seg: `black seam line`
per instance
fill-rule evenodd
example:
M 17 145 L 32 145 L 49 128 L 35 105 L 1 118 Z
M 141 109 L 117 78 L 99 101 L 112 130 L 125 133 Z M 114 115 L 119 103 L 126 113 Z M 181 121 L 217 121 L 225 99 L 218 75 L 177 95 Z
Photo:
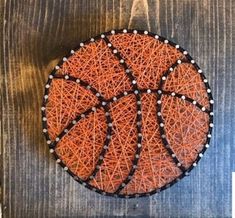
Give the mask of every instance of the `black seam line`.
M 95 112 L 92 110 L 93 106 L 82 113 L 78 115 L 77 116 L 74 120 L 69 123 L 65 128 L 66 129 L 69 131 L 61 136 L 63 137 L 76 125 L 78 121 L 82 120 L 81 119 L 81 115 L 83 114 L 87 117 L 89 114 Z M 111 103 L 115 103 L 117 101 L 121 98 L 127 96 L 131 94 L 134 94 L 134 91 L 132 90 L 126 92 L 126 96 L 124 93 L 118 94 L 118 95 L 106 100 L 107 106 Z M 161 90 L 161 91 L 163 95 L 166 95 L 174 98 L 178 98 L 182 100 L 182 94 L 177 93 L 176 92 L 174 96 L 171 95 L 171 92 Z M 151 90 L 151 93 L 148 94 L 157 94 L 160 90 L 158 89 L 141 89 L 139 90 L 141 94 L 145 94 L 148 93 L 148 90 Z M 103 108 L 105 107 L 101 104 L 103 103 L 99 103 L 94 106 L 94 108 L 98 109 Z M 193 99 L 189 98 L 190 97 L 185 97 L 184 101 L 188 102 L 192 104 Z M 200 109 L 204 106 L 200 105 L 197 101 L 197 104 L 192 106 L 198 107 Z M 210 112 L 207 108 L 206 111 L 200 111 L 206 113 L 209 115 Z M 73 121 L 76 120 L 77 122 L 75 123 L 73 125 Z M 62 133 L 57 136 L 59 137 Z M 72 81 L 73 80 L 67 79 L 68 80 Z M 60 78 L 62 79 L 64 79 L 65 78 Z M 59 78 L 55 78 L 58 79 L 60 79 Z M 113 99 L 116 98 L 115 100 Z M 56 147 L 55 145 L 54 148 Z M 62 139 L 61 137 L 60 139 Z
M 108 147 L 111 140 L 112 129 L 112 125 L 111 126 L 108 124 L 112 124 L 112 121 L 109 111 L 109 106 L 108 106 L 105 98 L 93 87 L 86 82 L 80 79 L 67 75 L 57 75 L 53 77 L 56 79 L 62 79 L 69 80 L 75 82 L 80 85 L 87 88 L 89 87 L 89 89 L 97 98 L 96 94 L 99 93 L 98 99 L 100 103 L 100 105 L 103 105 L 103 110 L 104 108 L 105 113 L 107 128 L 106 136 L 102 150 L 100 153 L 98 161 L 96 162 L 96 166 L 92 172 L 85 181 L 85 182 L 89 182 L 92 178 L 94 178 L 99 169 L 98 166 L 102 165 L 103 159 L 104 157 L 107 152 Z M 58 143 L 69 131 L 81 118 L 82 120 L 82 114 L 86 116 L 92 112 L 93 110 L 91 109 L 98 109 L 95 107 L 93 107 L 76 117 L 73 121 L 74 122 L 75 120 L 75 124 L 71 123 L 67 126 L 66 131 L 64 131 L 58 136 L 59 140 L 53 143 L 54 149 Z
M 79 78 L 74 77 L 67 74 L 64 75 L 60 74 L 55 74 L 54 77 L 54 79 L 60 79 L 69 80 L 75 82 L 88 90 L 89 90 L 98 98 L 99 101 L 106 101 L 106 99 L 100 94 L 101 95 L 97 97 L 96 95 L 98 93 L 99 93 L 97 90 L 88 83 L 83 80 Z
M 157 97 L 157 118 L 159 125 L 159 129 L 162 141 L 165 147 L 179 169 L 183 172 L 190 171 L 190 168 L 186 170 L 185 168 L 174 153 L 170 146 L 166 136 L 164 125 L 164 120 L 161 113 L 161 102 L 162 94 L 164 93 L 160 93 Z M 186 56 L 186 60 L 185 58 L 178 60 L 170 67 L 168 69 L 162 76 L 160 81 L 159 90 L 163 89 L 164 84 L 167 79 L 167 78 L 174 70 L 178 65 L 185 63 L 189 63 L 193 65 L 194 66 L 196 70 L 200 69 L 196 64 L 191 62 L 192 60 L 191 56 Z M 197 102 L 192 99 L 178 93 L 174 93 L 174 95 L 182 99 L 187 100 L 192 103 L 203 111 L 209 114 L 209 122 L 210 124 L 211 116 L 210 114 L 212 107 L 210 103 L 210 108 L 209 110 L 204 107 Z M 167 94 L 172 97 L 172 92 L 165 91 L 165 94 Z M 204 83 L 206 87 L 207 89 L 209 84 L 205 83 L 207 84 Z M 209 94 L 209 99 L 211 99 Z
M 45 87 L 44 92 L 44 94 L 42 104 L 41 112 L 42 120 L 42 125 L 43 129 L 44 129 L 48 130 L 47 121 L 48 120 L 43 120 L 43 118 L 46 118 L 46 105 L 48 101 L 48 99 L 44 99 L 45 95 L 48 95 L 49 91 L 50 83 L 51 85 L 52 79 L 49 77 L 52 76 L 52 78 L 55 74 L 56 72 L 55 68 L 50 74 L 48 79 L 46 85 L 49 85 L 49 88 Z M 51 140 L 47 131 L 43 133 L 45 134 L 44 135 L 46 139 L 47 143 L 47 144 L 51 144 L 49 143 L 48 142 L 51 142 Z M 42 110 L 42 108 L 43 108 L 45 109 Z
M 157 112 L 156 117 L 157 115 L 157 120 L 159 127 L 160 136 L 163 144 L 165 148 L 174 162 L 177 167 L 183 172 L 187 171 L 186 170 L 186 168 L 185 168 L 177 157 L 170 145 L 167 139 L 164 126 L 164 120 L 161 113 L 162 113 L 161 108 L 161 103 L 162 93 L 160 92 L 157 96 L 157 102 L 156 109 L 157 107 Z M 179 64 L 184 63 L 188 63 L 189 61 L 184 58 L 179 60 L 178 60 L 168 68 L 168 69 L 163 75 L 161 78 L 159 86 L 159 89 L 162 90 L 164 83 L 164 82 L 169 74 L 174 71 L 174 70 Z M 163 79 L 164 77 L 164 81 Z
M 62 79 L 69 80 L 75 82 L 80 85 L 87 88 L 89 87 L 89 89 L 97 98 L 96 94 L 99 93 L 98 99 L 103 108 L 105 112 L 106 122 L 107 126 L 106 139 L 105 139 L 103 147 L 99 157 L 100 157 L 104 157 L 107 151 L 107 149 L 111 140 L 112 128 L 112 124 L 110 127 L 109 124 L 113 122 L 112 121 L 109 111 L 109 107 L 106 102 L 106 100 L 95 88 L 91 86 L 86 82 L 80 79 L 71 76 L 65 75 L 55 75 L 54 78 L 57 79 Z M 66 130 L 66 131 L 61 132 L 58 137 L 59 140 L 55 141 L 52 144 L 54 149 L 58 143 L 69 131 L 81 118 L 82 120 L 82 114 L 86 116 L 90 113 L 97 109 L 96 107 L 92 107 L 86 111 L 75 118 L 64 130 Z M 98 171 L 97 165 L 98 167 L 104 161 L 100 158 L 99 158 L 97 162 L 96 161 L 96 166 L 92 173 L 90 174 L 88 178 L 85 182 L 88 182 L 88 180 L 95 176 Z
M 134 158 L 132 162 L 132 166 L 130 171 L 126 178 L 125 178 L 114 193 L 119 194 L 122 189 L 130 182 L 136 170 L 142 148 L 142 146 L 137 145 L 141 145 L 142 139 L 142 124 L 141 105 L 141 99 L 140 92 L 137 85 L 136 79 L 132 73 L 129 67 L 120 53 L 117 48 L 115 48 L 105 34 L 103 39 L 107 46 L 111 51 L 114 56 L 119 59 L 119 64 L 124 68 L 125 72 L 125 73 L 129 79 L 132 87 L 132 90 L 134 90 L 136 99 L 137 118 L 136 120 L 137 134 L 137 138 L 136 151 L 134 155 Z M 141 111 L 140 112 L 140 113 L 137 112 Z M 139 102 L 140 104 L 137 103 Z
M 95 168 L 88 178 L 89 179 L 87 179 L 83 181 L 88 182 L 94 178 L 99 169 L 99 167 L 103 162 L 103 160 L 108 149 L 108 144 L 110 143 L 111 139 L 112 129 L 112 125 L 110 128 L 108 125 L 108 130 L 106 136 L 111 136 L 106 138 L 104 145 L 101 151 Z M 87 116 L 94 111 L 91 109 L 94 108 L 98 109 L 103 108 L 105 111 L 105 105 L 102 105 L 102 101 L 93 107 L 80 114 L 65 128 L 68 131 L 64 132 L 64 130 L 61 134 L 57 135 L 60 140 L 80 121 L 82 117 L 81 116 L 83 113 L 86 117 Z M 54 76 L 54 79 L 62 79 L 74 82 L 75 83 L 82 86 L 82 85 L 87 86 L 88 84 L 79 78 L 70 76 L 66 79 L 64 75 L 58 75 Z M 105 99 L 107 110 L 108 112 L 109 110 L 109 104 L 114 102 L 125 96 L 132 94 L 134 94 L 134 90 L 130 90 L 125 93 L 126 94 L 122 93 L 109 99 Z M 161 91 L 163 95 L 167 95 L 172 97 L 176 97 L 182 99 L 182 96 L 184 96 L 184 95 L 177 93 L 173 93 L 176 95 L 172 96 L 172 92 L 168 91 L 161 90 Z M 159 94 L 160 89 L 139 89 L 141 90 L 139 90 L 141 94 L 144 94 L 149 92 L 149 90 L 153 93 L 157 93 Z M 192 104 L 193 100 L 193 99 L 190 98 L 185 96 L 185 99 L 183 99 L 183 100 L 188 102 Z M 194 106 L 198 107 L 200 110 L 203 106 L 201 105 L 197 102 Z M 51 143 L 53 144 L 53 148 L 55 148 L 59 141 Z M 205 112 L 209 114 L 211 112 L 206 109 L 206 111 L 201 112 Z M 79 80 L 80 82 L 78 83 L 75 81 Z M 72 123 L 75 119 L 76 123 Z M 94 91 L 95 94 L 98 91 Z M 92 89 L 92 87 L 89 88 Z
M 195 102 L 197 103 L 193 104 L 194 100 L 191 98 L 179 93 L 175 92 L 161 90 L 162 92 L 162 94 L 172 97 L 176 97 L 181 99 L 182 100 L 186 101 L 192 104 L 198 108 L 203 112 L 207 113 L 209 116 L 211 111 L 206 108 L 204 109 L 206 110 L 202 111 L 203 106 L 199 103 L 196 100 Z M 171 94 L 174 93 L 174 95 Z M 181 98 L 184 97 L 184 99 Z
M 200 103 L 196 102 L 196 104 L 193 104 L 194 100 L 192 98 L 188 97 L 183 94 L 175 92 L 167 91 L 158 89 L 139 89 L 139 92 L 142 94 L 148 93 L 148 90 L 152 91 L 150 92 L 159 94 L 160 91 L 163 94 L 168 96 L 180 98 L 180 99 L 188 102 L 199 108 L 201 110 L 203 107 Z M 108 104 L 116 101 L 112 100 L 116 98 L 117 100 L 121 98 L 127 95 L 134 94 L 134 90 L 129 90 L 131 91 L 126 91 L 126 95 L 124 93 L 124 92 L 117 95 L 113 97 L 108 99 L 104 98 L 102 100 L 106 102 Z M 57 76 L 53 78 L 58 79 L 62 79 L 74 82 L 77 84 L 80 84 L 76 82 L 77 79 L 81 81 L 82 82 L 82 80 L 79 78 L 70 76 L 68 79 L 65 79 L 63 75 L 57 75 Z M 98 109 L 99 108 L 103 106 L 101 105 L 103 104 L 99 103 L 94 106 L 94 107 Z M 205 111 L 201 111 L 209 114 L 212 111 L 205 108 Z M 84 84 L 89 84 L 87 83 L 83 81 Z M 182 99 L 183 95 L 186 98 Z M 84 113 L 86 114 L 86 110 Z M 90 109 L 92 113 L 92 111 L 90 108 L 89 111 Z M 174 93 L 174 95 L 171 94 Z
M 193 164 L 186 170 L 188 171 L 183 174 L 182 174 L 178 177 L 169 183 L 159 188 L 149 192 L 145 193 L 137 193 L 128 195 L 124 194 L 117 194 L 109 193 L 103 190 L 102 190 L 90 185 L 90 184 L 86 183 L 80 179 L 72 172 L 68 169 L 69 170 L 65 170 L 73 177 L 73 179 L 85 187 L 98 193 L 104 195 L 117 197 L 124 198 L 133 198 L 149 196 L 162 191 L 173 185 L 186 176 L 188 176 L 188 173 L 195 167 Z M 133 31 L 137 31 L 139 35 L 140 34 L 146 34 L 144 30 L 140 30 L 121 29 L 119 30 L 115 30 L 115 34 L 122 33 L 124 32 L 124 30 L 128 33 L 133 33 Z M 157 40 L 164 42 L 165 38 L 154 33 L 148 32 L 147 30 L 147 35 L 156 38 L 157 35 Z M 47 99 L 43 98 L 42 105 L 42 118 L 46 117 L 46 113 L 45 106 L 46 108 Z M 210 137 L 207 137 L 203 150 L 200 152 L 204 154 L 208 147 L 210 142 Z M 94 36 L 93 40 L 87 40 L 83 43 L 85 44 L 89 43 L 92 41 L 101 39 L 101 35 L 99 35 L 95 37 Z M 47 82 L 46 85 L 51 83 L 52 79 L 49 77 L 51 76 L 53 77 L 55 73 L 55 68 L 50 74 Z M 44 134 L 46 140 L 50 141 L 51 140 L 48 133 L 46 131 Z M 182 53 L 185 51 L 181 46 L 180 48 L 179 44 L 177 49 Z M 47 123 L 44 119 L 43 122 L 43 128 L 47 129 Z M 210 104 L 210 108 L 209 109 L 210 113 L 214 112 L 213 111 L 213 104 Z M 210 114 L 210 118 L 209 122 L 213 123 L 213 115 L 214 114 Z M 186 58 L 189 60 L 193 60 L 191 56 L 187 53 Z M 196 164 L 200 161 L 201 157 L 202 156 L 198 156 L 195 162 Z M 198 65 L 195 63 L 193 63 L 194 67 L 198 70 L 200 69 Z M 47 95 L 50 89 L 45 87 L 45 95 Z M 55 152 L 52 152 L 53 156 L 58 160 L 58 158 L 59 158 Z M 177 45 L 169 40 L 169 44 L 174 47 Z M 207 89 L 210 89 L 209 83 L 207 82 L 206 81 L 205 85 Z M 213 100 L 212 94 L 208 93 L 209 100 Z M 65 165 L 61 162 L 58 162 L 59 165 L 65 169 Z M 202 80 L 206 78 L 204 74 L 200 73 Z M 208 134 L 211 134 L 212 130 L 211 126 L 208 131 Z M 111 31 L 104 33 L 106 35 L 111 35 Z M 56 66 L 60 65 L 64 62 L 61 60 Z M 71 54 L 68 56 L 71 56 L 72 52 L 71 50 Z M 48 143 L 46 144 L 50 144 L 50 142 Z M 76 48 L 79 49 L 80 47 Z

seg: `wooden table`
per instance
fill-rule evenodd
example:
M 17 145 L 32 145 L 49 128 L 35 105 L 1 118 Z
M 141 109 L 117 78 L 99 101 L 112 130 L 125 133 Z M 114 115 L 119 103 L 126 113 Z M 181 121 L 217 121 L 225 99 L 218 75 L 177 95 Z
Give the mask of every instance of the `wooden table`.
M 3 85 L 2 89 L 1 146 L 1 154 L 2 212 L 4 217 L 110 217 L 114 216 L 143 217 L 231 217 L 231 174 L 235 169 L 234 159 L 235 153 L 235 117 L 235 84 L 235 0 L 129 0 L 123 1 L 115 0 L 34 0 L 10 0 L 6 1 L 1 0 L 2 27 L 1 36 L 1 72 Z M 168 38 L 188 50 L 204 71 L 212 88 L 215 101 L 215 125 L 211 147 L 201 161 L 198 167 L 192 171 L 191 175 L 164 192 L 148 198 L 132 199 L 128 200 L 104 197 L 90 191 L 79 185 L 57 165 L 50 154 L 42 133 L 40 110 L 44 86 L 49 73 L 58 61 L 66 53 L 82 40 L 114 28 L 133 28 L 150 30 Z

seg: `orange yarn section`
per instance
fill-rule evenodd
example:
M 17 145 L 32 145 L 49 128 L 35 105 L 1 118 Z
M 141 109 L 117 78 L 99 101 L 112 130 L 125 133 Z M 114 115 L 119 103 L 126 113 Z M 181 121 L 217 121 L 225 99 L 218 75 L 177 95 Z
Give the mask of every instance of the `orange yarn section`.
M 136 157 L 136 152 L 138 144 L 137 118 L 138 114 L 137 107 L 138 102 L 132 84 L 119 60 L 113 53 L 109 46 L 102 38 L 83 46 L 65 61 L 55 73 L 61 76 L 68 75 L 90 84 L 88 88 L 81 84 L 64 78 L 54 78 L 51 83 L 46 108 L 46 114 L 48 133 L 51 139 L 55 141 L 57 136 L 61 134 L 74 119 L 89 110 L 89 114 L 83 117 L 67 130 L 55 147 L 55 151 L 60 159 L 72 173 L 83 180 L 87 180 L 92 187 L 110 193 L 115 193 L 133 169 L 133 162 Z M 126 33 L 107 36 L 131 70 L 138 88 L 142 90 L 141 97 L 141 130 L 142 134 L 141 151 L 138 158 L 138 163 L 134 173 L 129 182 L 119 193 L 124 194 L 146 193 L 162 187 L 173 181 L 183 173 L 174 161 L 162 142 L 157 114 L 157 96 L 157 91 L 153 94 L 153 89 L 158 89 L 163 74 L 179 59 L 185 59 L 185 55 L 177 49 L 147 35 L 133 34 Z M 161 100 L 161 112 L 167 139 L 171 148 L 186 170 L 194 163 L 205 143 L 208 127 L 209 115 L 188 101 L 179 97 L 163 94 Z M 203 107 L 209 108 L 209 101 L 204 83 L 194 66 L 190 63 L 183 63 L 175 68 L 165 79 L 162 90 L 177 93 L 196 101 Z M 112 130 L 109 144 L 105 145 L 108 135 L 107 129 L 109 124 L 107 120 L 107 112 L 101 103 L 107 104 L 112 122 Z M 108 149 L 106 153 L 101 155 L 104 149 Z M 97 164 L 101 159 L 101 164 L 97 169 Z M 147 95 L 146 89 L 152 89 Z M 126 91 L 122 97 L 118 96 Z M 90 110 L 96 106 L 96 110 Z

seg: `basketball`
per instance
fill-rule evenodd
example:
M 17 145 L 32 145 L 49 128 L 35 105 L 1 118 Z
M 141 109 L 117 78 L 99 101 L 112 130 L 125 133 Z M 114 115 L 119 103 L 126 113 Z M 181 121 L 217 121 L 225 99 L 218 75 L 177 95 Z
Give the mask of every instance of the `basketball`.
M 178 45 L 156 34 L 147 31 L 122 29 L 123 30 L 112 30 L 80 43 L 78 48 L 72 50 L 54 67 L 45 86 L 45 93 L 43 98 L 42 111 L 43 132 L 51 153 L 55 156 L 56 162 L 78 182 L 84 186 L 103 195 L 128 198 L 147 196 L 157 193 L 171 186 L 189 174 L 203 156 L 209 145 L 213 124 L 213 100 L 210 87 L 202 71 L 188 52 Z

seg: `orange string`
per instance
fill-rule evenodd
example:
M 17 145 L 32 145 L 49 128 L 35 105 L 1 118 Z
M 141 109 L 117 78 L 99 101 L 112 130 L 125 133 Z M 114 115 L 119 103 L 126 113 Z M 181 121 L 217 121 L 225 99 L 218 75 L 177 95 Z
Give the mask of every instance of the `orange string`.
M 114 192 L 128 175 L 131 168 L 137 145 L 136 112 L 136 100 L 133 93 L 110 103 L 110 112 L 112 120 L 113 130 L 110 144 L 102 164 L 95 177 L 89 183 L 99 189 L 109 192 Z M 159 131 L 159 126 L 156 116 L 156 94 L 141 94 L 142 114 L 142 150 L 137 170 L 130 182 L 121 192 L 123 194 L 144 193 L 161 187 L 177 178 L 182 173 L 163 146 Z M 57 73 L 70 75 L 85 81 L 97 90 L 107 99 L 116 96 L 121 93 L 131 90 L 131 85 L 125 72 L 118 60 L 102 39 L 93 43 L 89 43 L 76 52 L 65 62 Z M 138 87 L 142 89 L 157 89 L 162 75 L 177 60 L 185 56 L 178 50 L 151 37 L 137 34 L 118 34 L 107 37 L 118 50 L 131 68 L 136 79 Z M 170 96 L 162 96 L 162 114 L 165 124 L 166 135 L 171 147 L 186 169 L 194 162 L 204 143 L 208 129 L 208 114 L 200 110 L 189 102 Z M 85 180 L 89 177 L 95 168 L 106 138 L 107 124 L 104 110 L 100 108 L 80 120 L 59 142 L 56 147 L 56 153 L 67 167 L 76 175 Z M 48 133 L 53 141 L 75 117 L 99 103 L 98 98 L 89 90 L 74 82 L 61 79 L 57 79 L 52 82 L 46 107 Z M 191 64 L 181 64 L 168 77 L 163 87 L 167 91 L 177 92 L 193 99 L 205 107 L 209 107 L 208 99 L 205 86 L 198 73 Z

